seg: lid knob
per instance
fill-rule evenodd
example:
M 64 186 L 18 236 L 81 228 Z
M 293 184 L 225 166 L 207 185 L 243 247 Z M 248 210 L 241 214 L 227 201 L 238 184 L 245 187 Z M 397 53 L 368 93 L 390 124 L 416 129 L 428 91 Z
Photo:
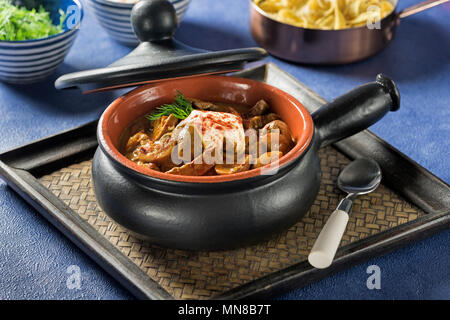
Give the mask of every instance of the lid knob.
M 134 5 L 131 14 L 131 21 L 134 31 L 141 42 L 165 40 L 172 38 L 177 28 L 177 20 L 176 11 L 173 5 L 168 0 L 141 0 Z

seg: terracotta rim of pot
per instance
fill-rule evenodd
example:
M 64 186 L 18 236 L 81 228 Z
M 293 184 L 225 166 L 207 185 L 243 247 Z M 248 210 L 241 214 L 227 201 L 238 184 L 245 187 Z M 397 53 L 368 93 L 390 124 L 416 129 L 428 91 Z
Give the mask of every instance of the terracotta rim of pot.
M 197 183 L 218 183 L 245 179 L 259 176 L 264 173 L 272 166 L 276 166 L 280 169 L 298 158 L 308 147 L 313 137 L 314 125 L 311 116 L 305 107 L 297 100 L 289 94 L 279 89 L 259 81 L 227 76 L 202 76 L 193 78 L 178 79 L 150 84 L 139 87 L 113 101 L 104 112 L 99 120 L 98 133 L 98 140 L 101 147 L 111 158 L 127 168 L 147 176 L 164 180 Z M 207 101 L 224 102 L 247 105 L 251 106 L 261 99 L 265 99 L 270 105 L 272 110 L 279 115 L 288 125 L 296 142 L 295 146 L 286 154 L 274 163 L 255 169 L 228 175 L 206 176 L 185 176 L 169 174 L 149 169 L 133 162 L 120 153 L 118 146 L 121 134 L 132 121 L 148 113 L 153 109 L 163 104 L 172 102 L 177 89 L 188 97 L 193 97 Z

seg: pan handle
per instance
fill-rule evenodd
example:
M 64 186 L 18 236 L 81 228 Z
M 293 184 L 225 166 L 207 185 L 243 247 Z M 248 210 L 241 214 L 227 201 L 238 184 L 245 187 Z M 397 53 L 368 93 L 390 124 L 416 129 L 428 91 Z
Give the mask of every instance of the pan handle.
M 400 106 L 400 95 L 396 85 L 392 80 L 383 74 L 379 74 L 376 78 L 375 82 L 369 83 L 356 88 L 328 103 L 312 114 L 316 129 L 316 134 L 320 140 L 320 146 L 323 147 L 362 131 L 378 121 L 388 112 L 398 110 Z
M 397 14 L 398 18 L 402 19 L 415 14 L 423 11 L 438 5 L 443 4 L 449 1 L 450 1 L 450 0 L 428 0 L 415 5 L 405 9 L 401 11 Z

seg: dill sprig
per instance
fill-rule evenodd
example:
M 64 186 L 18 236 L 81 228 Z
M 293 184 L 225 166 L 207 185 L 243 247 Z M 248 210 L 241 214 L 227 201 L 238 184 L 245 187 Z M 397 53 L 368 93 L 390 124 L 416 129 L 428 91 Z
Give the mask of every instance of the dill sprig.
M 163 116 L 168 116 L 172 114 L 177 118 L 182 120 L 188 117 L 193 110 L 192 103 L 184 97 L 182 93 L 179 90 L 178 93 L 174 98 L 175 103 L 169 104 L 165 104 L 159 107 L 153 112 L 145 116 L 148 120 L 153 121 Z

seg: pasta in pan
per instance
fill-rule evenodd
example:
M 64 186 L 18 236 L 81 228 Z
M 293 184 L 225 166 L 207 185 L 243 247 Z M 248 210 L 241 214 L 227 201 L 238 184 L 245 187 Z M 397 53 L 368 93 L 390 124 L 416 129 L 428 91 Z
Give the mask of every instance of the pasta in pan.
M 254 0 L 255 4 L 257 5 L 274 19 L 279 21 L 285 23 L 304 28 L 317 29 L 342 29 L 363 26 L 369 23 L 374 23 L 390 14 L 394 9 L 393 4 L 387 0 Z

